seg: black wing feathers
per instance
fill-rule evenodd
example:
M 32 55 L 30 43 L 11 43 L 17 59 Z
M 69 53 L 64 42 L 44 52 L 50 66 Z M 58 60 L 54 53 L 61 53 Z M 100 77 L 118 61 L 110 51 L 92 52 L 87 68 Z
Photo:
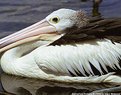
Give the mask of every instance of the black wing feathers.
M 58 40 L 51 44 L 54 45 L 68 44 L 73 43 L 78 43 L 78 42 L 92 39 L 103 38 L 107 38 L 113 41 L 120 42 L 121 40 L 121 18 L 105 18 L 105 19 L 98 17 L 92 17 L 91 19 L 90 17 L 89 24 L 85 27 L 84 27 L 77 29 L 74 27 L 71 29 L 66 30 L 69 32 L 66 32 L 65 36 L 64 36 Z

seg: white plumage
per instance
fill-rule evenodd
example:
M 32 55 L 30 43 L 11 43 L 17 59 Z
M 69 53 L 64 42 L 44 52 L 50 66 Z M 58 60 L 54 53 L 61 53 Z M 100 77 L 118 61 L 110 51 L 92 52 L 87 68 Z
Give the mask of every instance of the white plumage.
M 27 50 L 32 48 L 34 48 L 31 46 L 35 46 L 39 44 L 37 43 L 33 45 L 26 45 L 18 47 L 12 49 L 7 51 L 2 57 L 1 61 L 1 65 L 4 71 L 11 74 L 14 74 L 22 76 L 31 77 L 40 78 L 48 80 L 51 80 L 51 78 L 56 80 L 60 77 L 59 81 L 63 81 L 62 80 L 69 82 L 76 82 L 74 81 L 80 82 L 84 82 L 84 80 L 89 78 L 88 82 L 103 82 L 105 78 L 107 79 L 107 76 L 110 76 L 110 74 L 105 76 L 102 74 L 104 74 L 100 66 L 101 65 L 106 72 L 109 73 L 107 69 L 107 65 L 108 66 L 113 69 L 115 69 L 118 67 L 120 70 L 121 68 L 119 65 L 119 61 L 121 53 L 121 45 L 118 43 L 113 44 L 112 42 L 106 39 L 104 40 L 93 40 L 89 43 L 82 43 L 74 45 L 70 45 L 52 46 L 42 46 L 34 50 L 29 54 L 23 56 L 23 54 L 25 51 L 23 53 L 19 51 Z M 103 75 L 102 77 L 96 77 L 95 73 L 92 69 L 90 65 L 90 63 L 99 71 L 101 75 Z M 81 73 L 81 74 L 86 77 L 82 77 L 78 76 L 76 72 Z M 70 72 L 74 74 L 77 77 L 71 77 L 71 76 Z M 85 74 L 85 71 L 91 76 L 89 77 Z M 67 76 L 70 76 L 68 81 L 68 77 Z M 97 80 L 97 81 L 94 80 L 98 79 Z M 72 79 L 71 81 L 69 80 Z M 103 77 L 103 81 L 102 80 Z
M 73 44 L 59 45 L 54 45 L 56 46 L 49 45 L 52 41 L 46 40 L 36 41 L 18 46 L 13 48 L 9 50 L 4 53 L 1 59 L 1 64 L 2 68 L 6 73 L 23 76 L 25 77 L 38 78 L 49 80 L 64 82 L 78 82 L 82 83 L 82 82 L 86 83 L 90 83 L 111 82 L 121 82 L 121 81 L 120 77 L 112 75 L 114 74 L 113 72 L 109 72 L 107 67 L 109 67 L 113 70 L 117 70 L 117 69 L 121 70 L 120 63 L 119 65 L 119 61 L 121 58 L 121 44 L 119 43 L 113 42 L 113 44 L 110 40 L 106 39 L 94 39 L 92 40 Z M 54 24 L 51 24 L 55 27 L 60 27 L 56 29 L 58 30 L 60 34 L 64 28 L 65 29 L 66 28 L 65 24 L 70 26 L 66 26 L 68 27 L 72 27 L 74 23 L 70 23 L 70 17 L 69 15 L 64 17 L 65 14 L 60 15 L 60 11 L 65 13 L 65 11 L 67 12 L 70 10 L 63 9 L 53 13 L 47 17 L 47 21 L 54 16 L 54 17 L 59 14 L 59 19 L 64 19 L 54 26 Z M 72 10 L 71 11 L 69 12 L 70 16 L 72 11 L 72 15 L 77 12 Z M 62 27 L 62 21 L 65 27 Z M 68 24 L 64 22 L 64 20 L 68 22 Z M 92 69 L 95 68 L 96 72 Z M 115 81 L 117 79 L 119 81 Z M 98 72 L 98 74 L 95 73 Z M 113 78 L 115 77 L 115 80 Z M 57 20 L 56 18 L 55 21 Z M 48 39 L 50 38 L 45 38 Z M 74 76 L 76 77 L 71 77 Z

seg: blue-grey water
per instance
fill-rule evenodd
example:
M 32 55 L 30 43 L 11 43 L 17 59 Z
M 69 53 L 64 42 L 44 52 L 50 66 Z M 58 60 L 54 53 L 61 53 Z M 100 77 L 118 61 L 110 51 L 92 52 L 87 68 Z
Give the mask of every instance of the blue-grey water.
M 93 0 L 0 0 L 0 38 L 10 34 L 26 27 L 34 23 L 39 21 L 45 17 L 50 13 L 55 10 L 62 8 L 68 8 L 78 10 L 82 9 L 86 11 L 89 16 L 93 16 L 100 15 L 103 17 L 108 18 L 117 17 L 121 17 L 121 0 L 102 0 L 102 2 L 98 5 L 100 6 L 96 7 L 95 8 Z M 107 88 L 116 86 L 118 85 L 101 84 L 97 85 L 97 84 L 88 85 L 84 84 L 83 85 L 73 84 L 66 84 L 49 82 L 40 80 L 24 78 L 7 75 L 5 74 L 0 70 L 1 76 L 1 82 L 0 89 L 0 93 L 5 94 L 9 93 L 9 95 L 13 94 L 22 95 L 71 95 L 75 93 L 80 93 L 91 92 L 93 91 Z

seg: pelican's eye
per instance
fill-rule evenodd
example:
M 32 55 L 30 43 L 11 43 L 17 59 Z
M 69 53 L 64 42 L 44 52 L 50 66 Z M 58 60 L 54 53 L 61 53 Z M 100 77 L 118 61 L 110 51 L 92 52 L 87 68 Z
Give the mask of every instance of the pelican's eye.
M 60 21 L 59 17 L 54 17 L 50 19 L 50 22 L 55 24 L 59 22 Z

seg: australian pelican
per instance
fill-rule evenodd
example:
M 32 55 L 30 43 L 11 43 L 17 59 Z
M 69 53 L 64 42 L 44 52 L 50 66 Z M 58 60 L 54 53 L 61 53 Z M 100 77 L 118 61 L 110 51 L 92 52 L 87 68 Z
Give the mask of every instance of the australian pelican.
M 63 82 L 67 82 L 90 83 L 113 82 L 121 83 L 121 77 L 114 74 L 121 71 L 121 66 L 120 62 L 121 58 L 121 45 L 115 38 L 119 36 L 117 31 L 110 32 L 108 28 L 113 22 L 113 20 L 109 20 L 105 25 L 105 20 L 101 20 L 96 22 L 96 24 L 91 23 L 89 19 L 86 15 L 82 10 L 76 11 L 69 9 L 60 9 L 55 11 L 49 15 L 43 20 L 22 30 L 19 31 L 4 38 L 0 39 L 0 52 L 3 53 L 1 60 L 1 66 L 4 72 L 11 74 L 16 75 L 33 78 L 38 78 L 42 79 Z M 101 28 L 98 24 L 103 22 L 104 24 Z M 116 29 L 116 26 L 111 28 Z

